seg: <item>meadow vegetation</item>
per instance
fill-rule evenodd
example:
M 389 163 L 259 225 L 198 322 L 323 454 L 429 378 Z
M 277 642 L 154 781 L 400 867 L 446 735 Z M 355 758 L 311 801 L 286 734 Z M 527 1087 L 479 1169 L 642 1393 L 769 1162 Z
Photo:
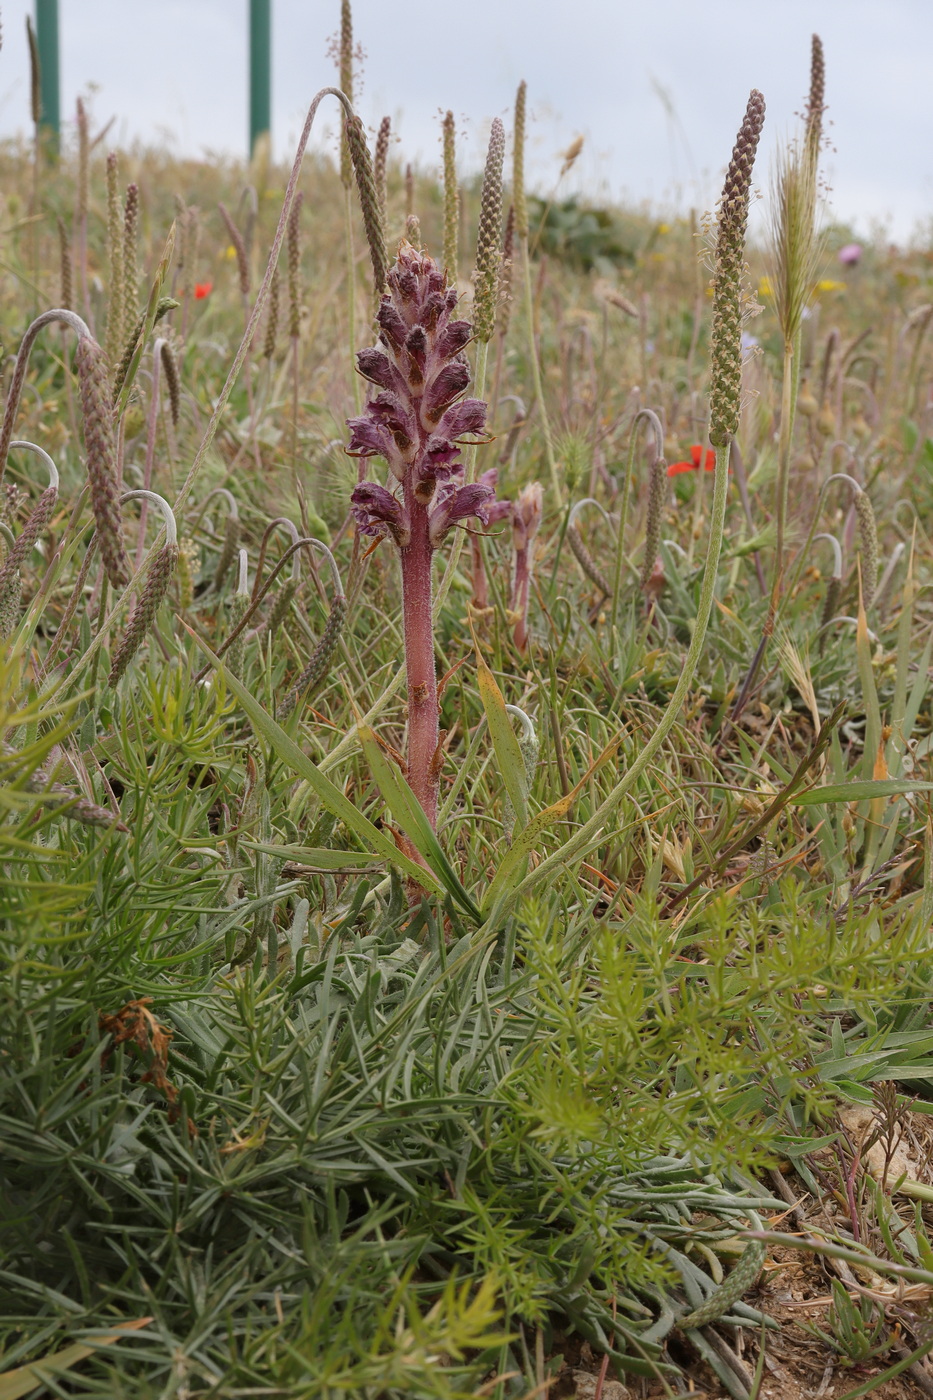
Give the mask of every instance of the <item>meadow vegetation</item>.
M 771 244 L 743 250 L 744 213 L 761 112 L 752 99 L 718 212 L 662 220 L 643 210 L 597 210 L 523 189 L 524 86 L 510 132 L 493 122 L 484 182 L 458 179 L 454 121 L 445 124 L 445 174 L 407 169 L 388 139 L 345 124 L 340 161 L 307 155 L 290 174 L 259 148 L 248 169 L 110 149 L 82 105 L 74 149 L 3 149 L 0 303 L 6 409 L 0 436 L 0 1397 L 502 1397 L 570 1395 L 589 1367 L 596 1395 L 778 1394 L 762 1367 L 773 1327 L 761 1289 L 798 1190 L 835 1208 L 833 1229 L 798 1231 L 798 1244 L 836 1260 L 838 1279 L 819 1344 L 865 1395 L 899 1369 L 925 1388 L 933 1253 L 923 1213 L 933 1187 L 870 1173 L 867 1149 L 933 1109 L 931 696 L 931 253 L 870 244 L 840 263 L 852 233 L 820 216 L 822 51 L 815 45 L 806 122 L 770 190 Z M 447 446 L 409 443 L 378 387 L 419 404 L 426 352 L 451 375 L 432 422 L 447 424 Z M 377 308 L 389 273 L 389 302 L 424 325 L 417 343 Z M 340 89 L 352 100 L 352 46 L 345 3 Z M 434 327 L 472 321 L 440 354 Z

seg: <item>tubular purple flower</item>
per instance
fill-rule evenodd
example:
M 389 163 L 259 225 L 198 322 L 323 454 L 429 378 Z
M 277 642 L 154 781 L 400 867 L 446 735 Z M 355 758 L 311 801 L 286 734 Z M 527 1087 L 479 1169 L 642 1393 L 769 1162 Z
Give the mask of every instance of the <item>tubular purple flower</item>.
M 371 481 L 358 484 L 351 497 L 354 516 L 362 534 L 389 537 L 399 549 L 402 574 L 406 664 L 408 683 L 408 780 L 433 827 L 436 823 L 440 763 L 437 689 L 432 621 L 432 563 L 434 551 L 451 528 L 473 516 L 486 524 L 495 500 L 494 483 L 486 479 L 465 485 L 460 441 L 484 433 L 487 407 L 481 400 L 463 398 L 471 379 L 463 351 L 473 334 L 469 322 L 453 319 L 458 297 L 442 269 L 427 254 L 404 241 L 386 279 L 388 289 L 375 316 L 381 331 L 376 345 L 358 352 L 359 373 L 375 387 L 363 414 L 347 422 L 351 432 L 347 452 L 358 457 L 382 456 L 400 487 L 399 494 Z
M 401 549 L 410 542 L 410 527 L 407 515 L 400 504 L 385 487 L 368 481 L 356 486 L 351 495 L 351 505 L 360 533 L 373 536 L 390 536 Z
M 476 516 L 484 526 L 488 525 L 490 509 L 495 499 L 493 490 L 487 485 L 478 482 L 472 484 L 456 486 L 448 482 L 437 491 L 429 509 L 431 542 L 436 547 L 443 539 L 450 527 L 457 522 Z
M 501 522 L 511 517 L 512 507 L 512 500 L 495 498 L 487 507 L 485 523 L 487 526 Z M 479 483 L 489 488 L 494 494 L 498 485 L 498 469 L 494 467 L 482 473 L 479 478 Z

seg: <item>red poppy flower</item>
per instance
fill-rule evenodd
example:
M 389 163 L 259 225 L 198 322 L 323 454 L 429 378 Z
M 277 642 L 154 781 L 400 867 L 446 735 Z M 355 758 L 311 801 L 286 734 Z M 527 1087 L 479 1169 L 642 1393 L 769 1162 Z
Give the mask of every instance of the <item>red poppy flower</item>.
M 706 471 L 714 471 L 716 459 L 714 451 L 706 449 L 704 459 L 704 450 L 700 444 L 694 444 L 689 448 L 691 460 L 673 463 L 668 466 L 667 473 L 670 478 L 682 473 L 699 469 L 702 461 Z
M 195 283 L 194 294 L 196 299 L 203 299 L 209 296 L 212 291 L 213 284 L 210 282 L 205 283 Z

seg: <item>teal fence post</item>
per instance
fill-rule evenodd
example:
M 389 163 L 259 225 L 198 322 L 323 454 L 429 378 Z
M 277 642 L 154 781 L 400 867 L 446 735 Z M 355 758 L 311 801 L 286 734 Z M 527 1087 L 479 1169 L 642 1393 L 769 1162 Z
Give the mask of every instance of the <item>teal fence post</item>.
M 250 55 L 249 59 L 250 73 L 250 140 L 249 147 L 250 157 L 254 154 L 257 140 L 270 132 L 271 74 L 271 11 L 270 0 L 250 0 Z
M 36 34 L 40 68 L 41 126 L 52 138 L 53 143 L 57 148 L 60 132 L 60 84 L 58 0 L 35 0 Z

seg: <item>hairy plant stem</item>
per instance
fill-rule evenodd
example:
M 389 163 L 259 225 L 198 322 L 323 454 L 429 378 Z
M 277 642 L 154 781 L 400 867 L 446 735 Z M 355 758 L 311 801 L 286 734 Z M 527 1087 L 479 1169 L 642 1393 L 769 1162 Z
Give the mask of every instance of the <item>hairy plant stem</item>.
M 571 862 L 584 856 L 600 844 L 607 823 L 623 798 L 632 790 L 653 761 L 679 717 L 693 681 L 703 648 L 714 599 L 716 581 L 722 545 L 728 486 L 729 444 L 717 448 L 709 539 L 697 613 L 690 643 L 675 690 L 650 737 L 624 775 L 600 804 L 586 823 L 511 890 L 503 893 L 488 916 L 487 930 L 498 925 L 511 908 L 534 887 L 537 891 Z
M 545 447 L 545 453 L 556 504 L 563 506 L 563 493 L 558 474 L 552 434 L 544 396 L 535 329 L 534 304 L 531 280 L 531 256 L 526 237 L 520 241 L 529 352 L 535 400 L 540 415 Z
M 405 499 L 411 522 L 411 542 L 400 551 L 403 592 L 403 611 L 408 703 L 408 781 L 432 827 L 436 830 L 439 775 L 435 761 L 439 738 L 438 700 L 434 650 L 434 623 L 432 611 L 432 570 L 433 548 L 430 540 L 428 508 L 418 503 L 406 482 Z

